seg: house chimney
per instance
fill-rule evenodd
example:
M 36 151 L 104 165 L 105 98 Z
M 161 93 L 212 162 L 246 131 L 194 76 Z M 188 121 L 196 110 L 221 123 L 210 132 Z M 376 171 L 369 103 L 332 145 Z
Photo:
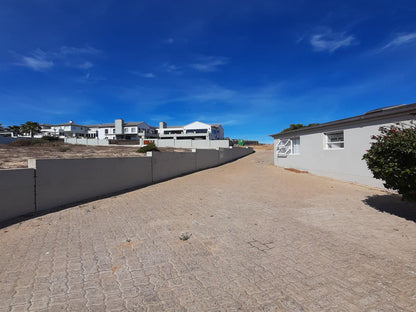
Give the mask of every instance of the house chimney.
M 72 124 L 73 122 L 73 120 L 70 120 L 69 123 Z
M 124 127 L 123 129 L 124 124 L 124 120 L 122 119 L 116 119 L 115 122 L 115 134 L 122 135 L 120 134 L 124 134 Z
M 167 127 L 167 123 L 165 122 L 160 122 L 159 124 L 159 128 L 162 129 Z

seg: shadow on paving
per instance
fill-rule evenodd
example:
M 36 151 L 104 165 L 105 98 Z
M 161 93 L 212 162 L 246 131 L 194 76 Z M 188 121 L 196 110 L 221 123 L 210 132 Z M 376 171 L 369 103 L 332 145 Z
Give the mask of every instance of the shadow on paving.
M 401 200 L 401 195 L 390 194 L 388 195 L 375 195 L 367 197 L 363 202 L 367 205 L 381 212 L 384 212 L 392 214 L 410 221 L 416 222 L 416 203 L 411 203 Z

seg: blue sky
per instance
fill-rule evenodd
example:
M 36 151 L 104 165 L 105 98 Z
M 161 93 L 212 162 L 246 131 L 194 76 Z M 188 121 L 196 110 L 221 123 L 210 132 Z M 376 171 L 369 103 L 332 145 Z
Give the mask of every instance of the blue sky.
M 81 124 L 112 122 L 118 117 L 128 121 L 144 121 L 155 126 L 161 121 L 177 125 L 198 121 L 224 124 L 225 136 L 271 142 L 269 134 L 278 132 L 292 123 L 320 123 L 356 115 L 379 107 L 416 102 L 416 3 L 412 1 L 337 1 L 219 0 L 191 1 L 39 0 L 1 0 L 0 5 L 0 122 L 4 125 L 20 124 L 30 120 L 43 123 L 75 122 Z

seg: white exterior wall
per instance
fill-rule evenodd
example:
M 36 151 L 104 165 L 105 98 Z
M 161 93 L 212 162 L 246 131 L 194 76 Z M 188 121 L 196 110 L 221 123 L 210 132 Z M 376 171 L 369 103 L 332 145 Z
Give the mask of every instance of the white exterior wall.
M 211 129 L 210 138 L 212 140 L 220 140 L 224 139 L 224 130 L 222 126 L 218 126 L 220 127 L 217 127 L 215 135 L 214 133 L 213 135 L 212 131 Z
M 98 131 L 98 138 L 101 139 L 106 139 L 104 138 L 111 139 L 115 139 L 115 133 L 113 133 L 113 129 L 115 129 L 115 127 L 108 127 L 104 128 L 96 128 Z M 108 134 L 105 133 L 106 128 L 108 130 Z
M 362 157 L 370 147 L 371 139 L 371 135 L 378 135 L 380 126 L 389 126 L 397 122 L 402 121 L 408 122 L 411 120 L 407 118 L 400 120 L 396 119 L 392 120 L 384 120 L 384 122 L 375 122 L 345 127 L 340 126 L 314 133 L 308 134 L 289 134 L 284 138 L 300 137 L 300 153 L 297 155 L 287 155 L 287 157 L 277 157 L 277 146 L 280 139 L 274 139 L 274 164 L 281 167 L 288 168 L 292 168 L 309 172 L 314 174 L 333 178 L 379 188 L 384 188 L 382 180 L 374 179 L 372 174 Z M 324 149 L 324 133 L 344 130 L 344 149 Z

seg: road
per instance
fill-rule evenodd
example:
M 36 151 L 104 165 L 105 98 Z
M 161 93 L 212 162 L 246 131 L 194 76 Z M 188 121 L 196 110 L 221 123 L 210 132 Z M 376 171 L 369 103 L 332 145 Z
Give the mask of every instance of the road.
M 395 196 L 378 190 L 303 173 L 290 172 L 272 165 L 272 151 L 259 151 L 254 154 L 231 163 L 116 196 L 91 202 L 31 219 L 0 229 L 0 311 L 413 311 L 416 305 L 416 206 L 402 202 Z M 189 233 L 189 240 L 179 240 L 180 233 Z

